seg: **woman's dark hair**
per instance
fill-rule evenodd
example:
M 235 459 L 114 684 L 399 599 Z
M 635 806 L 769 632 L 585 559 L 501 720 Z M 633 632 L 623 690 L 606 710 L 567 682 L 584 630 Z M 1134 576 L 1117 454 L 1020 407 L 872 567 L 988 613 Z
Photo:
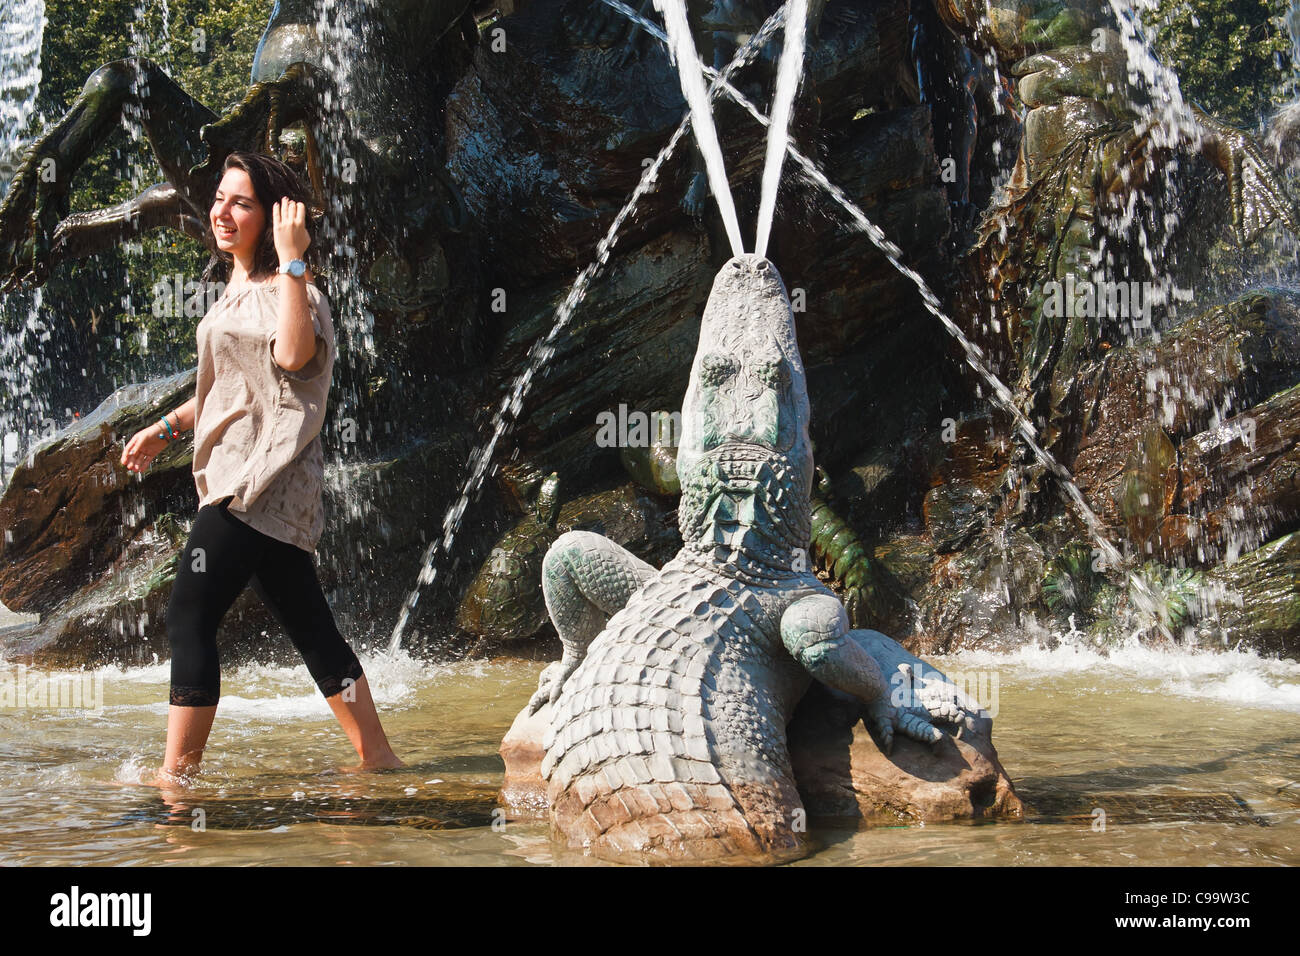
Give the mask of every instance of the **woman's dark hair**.
M 235 151 L 227 157 L 222 168 L 222 175 L 231 168 L 241 169 L 248 174 L 256 197 L 265 214 L 265 223 L 254 257 L 253 277 L 275 273 L 280 265 L 273 232 L 273 206 L 285 196 L 307 205 L 306 226 L 311 242 L 304 257 L 314 274 L 318 272 L 319 256 L 316 234 L 318 215 L 311 191 L 292 168 L 275 158 L 253 152 Z M 229 280 L 234 256 L 217 248 L 209 217 L 207 232 L 207 244 L 212 254 L 203 276 L 204 280 Z

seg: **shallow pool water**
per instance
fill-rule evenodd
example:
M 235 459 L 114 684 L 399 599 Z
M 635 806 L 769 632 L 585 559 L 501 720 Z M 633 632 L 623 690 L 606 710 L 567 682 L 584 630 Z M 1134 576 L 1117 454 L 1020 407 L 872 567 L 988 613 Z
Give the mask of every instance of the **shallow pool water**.
M 400 654 L 362 656 L 391 741 L 410 766 L 404 771 L 356 775 L 336 771 L 356 759 L 303 668 L 249 665 L 228 671 L 203 774 L 193 789 L 170 792 L 135 785 L 160 764 L 165 738 L 168 667 L 105 668 L 85 674 L 47 674 L 0 663 L 0 689 L 34 689 L 33 678 L 87 679 L 80 710 L 42 706 L 0 705 L 0 864 L 420 864 L 522 865 L 590 862 L 552 846 L 544 824 L 502 821 L 495 799 L 502 773 L 498 742 L 535 686 L 541 663 L 504 660 L 434 666 Z M 1283 864 L 1300 862 L 1300 664 L 1239 653 L 1165 652 L 1139 648 L 1103 655 L 1064 647 L 1007 654 L 968 653 L 933 660 L 949 673 L 981 674 L 983 703 L 996 710 L 994 743 L 1029 812 L 1024 822 L 860 829 L 833 821 L 812 821 L 817 850 L 794 865 L 873 864 Z

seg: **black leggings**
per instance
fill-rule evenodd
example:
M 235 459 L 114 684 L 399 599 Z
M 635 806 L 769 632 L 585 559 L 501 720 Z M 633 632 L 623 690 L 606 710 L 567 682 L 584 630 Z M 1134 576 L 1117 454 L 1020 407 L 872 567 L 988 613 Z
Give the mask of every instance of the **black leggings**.
M 337 628 L 317 578 L 312 555 L 294 545 L 269 537 L 228 513 L 229 498 L 200 508 L 181 558 L 166 612 L 166 625 L 172 653 L 170 704 L 182 706 L 216 706 L 220 693 L 219 659 L 216 637 L 222 618 L 249 582 L 293 642 L 325 697 L 334 696 L 363 675 L 361 664 Z

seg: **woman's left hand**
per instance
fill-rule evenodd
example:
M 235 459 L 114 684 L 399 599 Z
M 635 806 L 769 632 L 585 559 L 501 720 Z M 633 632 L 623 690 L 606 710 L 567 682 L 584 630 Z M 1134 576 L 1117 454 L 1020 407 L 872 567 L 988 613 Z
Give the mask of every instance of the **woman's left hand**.
M 294 259 L 301 259 L 310 244 L 310 238 L 306 226 L 307 209 L 304 203 L 295 201 L 288 197 L 284 197 L 273 205 L 273 239 L 281 264 L 285 264 Z

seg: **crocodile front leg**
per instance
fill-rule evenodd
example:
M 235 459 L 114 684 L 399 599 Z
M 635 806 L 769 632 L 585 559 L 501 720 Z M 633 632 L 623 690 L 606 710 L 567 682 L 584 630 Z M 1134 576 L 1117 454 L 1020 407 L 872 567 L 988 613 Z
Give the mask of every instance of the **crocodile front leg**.
M 783 644 L 796 661 L 816 679 L 829 686 L 858 698 L 867 706 L 869 724 L 886 756 L 892 752 L 895 728 L 922 742 L 937 744 L 943 737 L 942 732 L 915 710 L 900 710 L 891 703 L 888 685 L 876 661 L 850 634 L 847 615 L 841 602 L 831 594 L 816 594 L 796 600 L 782 615 L 780 630 Z
M 200 129 L 200 136 L 207 151 L 206 157 L 190 171 L 194 175 L 218 177 L 226 157 L 235 150 L 251 150 L 280 156 L 280 137 L 283 130 L 300 122 L 306 124 L 309 138 L 309 152 L 316 150 L 317 132 L 313 127 L 319 124 L 325 111 L 324 102 L 339 103 L 338 94 L 329 75 L 305 62 L 298 62 L 290 65 L 279 78 L 252 84 L 241 102 Z M 352 155 L 363 155 L 353 146 L 351 130 L 344 125 L 343 139 L 351 148 Z M 313 186 L 321 191 L 320 170 L 312 170 Z
M 84 212 L 75 212 L 66 216 L 55 230 L 49 263 L 52 268 L 66 259 L 84 258 L 114 247 L 143 233 L 162 228 L 177 228 L 192 238 L 202 241 L 208 228 L 204 220 L 194 215 L 176 188 L 169 183 L 158 183 L 145 189 L 137 196 L 117 205 Z
M 611 540 L 592 532 L 572 531 L 560 536 L 548 551 L 543 563 L 542 586 L 548 613 L 563 644 L 562 658 L 545 668 L 539 678 L 539 687 L 527 705 L 530 715 L 557 698 L 564 683 L 581 662 L 591 642 L 604 628 L 610 618 L 625 606 L 633 594 L 656 573 L 654 568 Z
M 988 710 L 950 678 L 932 665 L 910 653 L 896 641 L 881 632 L 867 629 L 854 629 L 848 635 L 872 657 L 890 684 L 890 702 L 901 709 L 914 712 L 930 721 L 949 724 L 957 728 L 955 736 L 971 733 L 991 740 L 993 720 Z

